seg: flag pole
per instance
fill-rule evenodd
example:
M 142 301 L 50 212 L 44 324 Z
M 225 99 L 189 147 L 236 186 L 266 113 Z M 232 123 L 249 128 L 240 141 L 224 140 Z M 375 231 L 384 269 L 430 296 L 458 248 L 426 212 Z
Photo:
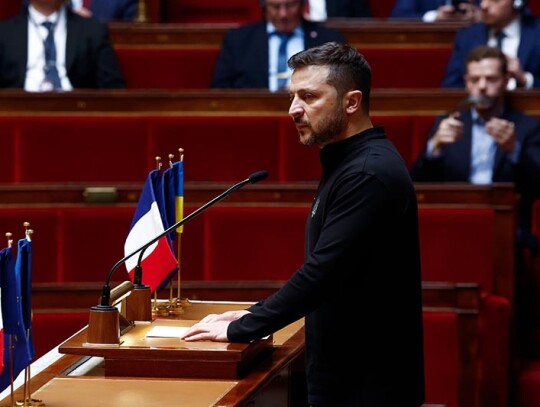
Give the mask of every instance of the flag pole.
M 190 305 L 188 298 L 182 299 L 181 294 L 181 273 L 182 265 L 181 258 L 182 260 L 181 251 L 181 239 L 182 233 L 180 227 L 177 231 L 177 258 L 178 262 L 177 281 L 177 294 L 176 299 L 174 302 L 174 306 L 172 309 L 172 313 L 176 315 L 183 314 L 184 312 L 184 308 Z M 184 155 L 184 149 L 179 147 L 179 160 L 183 165 Z M 183 216 L 183 207 L 182 209 L 182 218 Z M 176 219 L 177 221 L 180 219 Z M 183 179 L 182 182 L 183 185 Z
M 23 389 L 24 397 L 24 406 L 32 407 L 45 406 L 46 404 L 40 399 L 36 399 L 32 398 L 31 383 L 31 363 L 25 367 L 25 371 L 24 390 Z M 28 242 L 32 242 L 32 237 L 34 230 L 30 228 L 30 222 L 24 222 L 23 225 L 25 229 L 25 237 Z M 30 341 L 31 337 L 31 332 L 30 328 L 27 328 L 26 333 L 27 341 Z
M 12 336 L 11 332 L 8 336 L 8 351 L 10 356 L 9 359 L 9 366 L 5 366 L 5 368 L 9 369 L 10 381 L 10 394 L 11 406 L 15 406 L 14 395 L 14 380 L 15 380 L 14 376 L 13 355 L 13 349 Z M 12 236 L 13 236 L 11 232 L 6 232 L 5 235 L 7 239 L 7 247 L 12 248 L 13 241 Z
M 173 285 L 172 281 L 173 279 L 171 278 L 168 285 L 169 285 L 169 302 L 171 307 L 175 307 L 176 304 L 174 299 L 173 296 Z M 168 155 L 169 159 L 169 168 L 173 168 L 173 161 L 174 157 L 173 153 Z
M 178 304 L 182 307 L 181 288 L 181 238 L 182 234 L 181 232 L 177 230 L 177 256 L 179 267 L 178 266 L 177 279 L 177 294 Z M 179 148 L 179 159 L 183 164 L 184 154 L 184 150 L 183 148 Z
M 157 289 L 154 291 L 153 300 L 152 314 L 155 318 L 155 316 L 168 316 L 168 314 L 167 305 L 162 305 L 161 307 L 158 303 L 158 296 Z M 155 162 L 156 168 L 159 172 L 160 171 L 162 167 L 161 156 L 155 156 Z

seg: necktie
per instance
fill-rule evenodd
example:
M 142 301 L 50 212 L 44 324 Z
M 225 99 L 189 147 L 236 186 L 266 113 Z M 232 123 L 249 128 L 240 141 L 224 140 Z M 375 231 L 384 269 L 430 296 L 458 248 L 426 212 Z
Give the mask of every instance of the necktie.
M 83 6 L 84 8 L 88 9 L 90 8 L 91 0 L 83 0 Z
M 505 37 L 506 36 L 504 32 L 502 31 L 500 31 L 496 33 L 497 47 L 498 48 L 502 51 L 502 44 L 503 40 Z
M 287 46 L 288 42 L 292 35 L 290 34 L 279 33 L 275 33 L 280 39 L 280 43 L 278 51 L 277 79 L 278 85 L 278 89 L 284 89 L 287 83 L 288 78 L 287 63 Z
M 50 86 L 50 90 L 61 89 L 61 85 L 59 76 L 58 71 L 56 65 L 56 49 L 54 41 L 54 24 L 51 22 L 45 22 L 41 24 L 48 30 L 48 34 L 44 42 L 45 60 L 45 80 L 48 84 Z

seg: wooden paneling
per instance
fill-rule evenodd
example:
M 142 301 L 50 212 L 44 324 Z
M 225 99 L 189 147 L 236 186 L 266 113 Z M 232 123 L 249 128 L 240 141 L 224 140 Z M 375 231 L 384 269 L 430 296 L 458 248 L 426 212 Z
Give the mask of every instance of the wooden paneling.
M 215 90 L 167 91 L 157 90 L 153 91 L 119 90 L 80 90 L 64 93 L 30 93 L 19 90 L 0 90 L 0 115 L 55 115 L 71 113 L 75 114 L 86 113 L 94 115 L 116 115 L 120 113 L 138 115 L 178 115 L 230 115 L 237 116 L 250 115 L 273 115 L 286 116 L 290 105 L 288 94 L 248 90 Z M 371 93 L 371 114 L 404 116 L 417 115 L 436 115 L 445 113 L 456 108 L 466 95 L 463 90 L 453 89 L 426 89 L 422 90 L 406 89 L 377 89 Z M 528 113 L 540 116 L 540 91 L 514 91 L 509 96 L 510 104 Z
M 434 47 L 441 47 L 448 48 L 452 45 L 456 30 L 463 25 L 451 23 L 443 24 L 427 24 L 417 21 L 407 21 L 371 19 L 342 19 L 335 18 L 328 21 L 326 25 L 342 32 L 345 36 L 347 41 L 360 49 L 367 48 L 379 48 L 401 46 Z M 109 22 L 111 40 L 114 46 L 124 46 L 135 47 L 153 45 L 220 48 L 225 32 L 240 25 L 236 23 L 219 22 L 207 23 L 136 23 Z

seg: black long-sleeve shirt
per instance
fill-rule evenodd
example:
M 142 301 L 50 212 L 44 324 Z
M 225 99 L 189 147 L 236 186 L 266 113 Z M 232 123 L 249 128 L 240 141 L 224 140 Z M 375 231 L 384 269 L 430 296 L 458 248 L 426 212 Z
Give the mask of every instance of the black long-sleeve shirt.
M 307 224 L 305 240 L 305 262 L 276 294 L 248 308 L 252 312 L 229 325 L 228 338 L 232 341 L 247 341 L 267 335 L 302 317 L 306 316 L 306 363 L 309 404 L 317 406 L 411 407 L 420 405 L 424 399 L 422 311 L 421 306 L 421 283 L 416 194 L 405 164 L 380 127 L 374 127 L 342 141 L 330 144 L 321 150 L 322 176 Z

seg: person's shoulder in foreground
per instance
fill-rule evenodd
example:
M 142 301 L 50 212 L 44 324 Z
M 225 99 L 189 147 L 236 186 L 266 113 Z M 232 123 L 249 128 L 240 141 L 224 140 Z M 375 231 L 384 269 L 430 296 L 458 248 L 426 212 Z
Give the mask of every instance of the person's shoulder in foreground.
M 301 144 L 319 148 L 322 171 L 321 179 L 307 220 L 304 262 L 275 294 L 247 309 L 205 317 L 182 336 L 184 340 L 207 340 L 245 342 L 273 333 L 300 318 L 305 317 L 306 367 L 309 405 L 354 407 L 363 405 L 420 407 L 424 400 L 423 333 L 417 203 L 415 190 L 403 160 L 386 136 L 382 126 L 373 127 L 369 114 L 371 83 L 371 68 L 363 56 L 353 47 L 344 43 L 330 42 L 297 53 L 288 60 L 292 75 L 289 91 L 291 101 L 289 113 L 296 127 Z M 351 339 L 350 324 L 357 324 L 362 334 Z M 354 346 L 343 346 L 346 341 L 353 341 Z M 400 339 L 395 341 L 395 332 L 400 332 Z

